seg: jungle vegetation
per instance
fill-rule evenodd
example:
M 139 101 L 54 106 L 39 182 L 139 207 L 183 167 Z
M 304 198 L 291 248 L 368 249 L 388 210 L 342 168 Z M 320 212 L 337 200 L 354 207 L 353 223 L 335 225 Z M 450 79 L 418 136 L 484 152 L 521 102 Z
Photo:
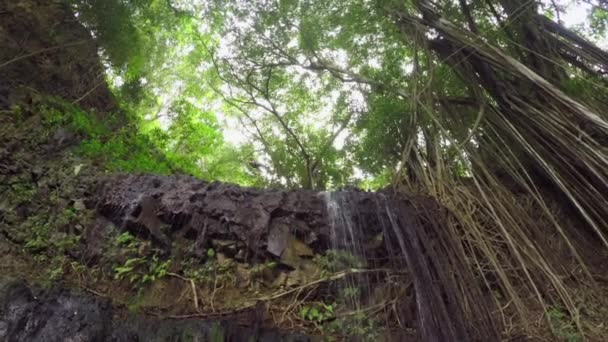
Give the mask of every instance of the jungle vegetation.
M 577 28 L 564 25 L 566 2 L 525 0 L 271 0 L 267 1 L 105 0 L 71 0 L 79 19 L 94 33 L 107 73 L 107 80 L 123 110 L 136 118 L 137 134 L 168 158 L 172 171 L 190 174 L 204 179 L 283 188 L 334 189 L 351 185 L 373 190 L 389 186 L 398 191 L 422 193 L 434 197 L 454 215 L 447 228 L 461 239 L 471 266 L 502 291 L 496 302 L 508 304 L 522 318 L 530 309 L 528 294 L 544 307 L 559 306 L 580 327 L 579 310 L 559 268 L 537 238 L 538 234 L 556 234 L 580 267 L 579 279 L 593 279 L 575 236 L 588 233 L 608 248 L 608 53 L 606 49 L 608 2 L 601 0 L 570 1 L 585 8 L 586 22 Z M 563 219 L 565 213 L 578 224 Z

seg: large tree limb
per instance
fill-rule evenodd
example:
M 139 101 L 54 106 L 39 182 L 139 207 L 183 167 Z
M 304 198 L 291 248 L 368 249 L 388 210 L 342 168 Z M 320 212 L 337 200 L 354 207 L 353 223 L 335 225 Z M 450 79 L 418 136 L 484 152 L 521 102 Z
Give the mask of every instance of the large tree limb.
M 537 15 L 538 19 L 546 30 L 560 36 L 565 39 L 574 43 L 579 46 L 582 51 L 592 60 L 590 61 L 599 65 L 603 70 L 608 72 L 608 52 L 601 49 L 591 42 L 572 31 L 542 15 Z

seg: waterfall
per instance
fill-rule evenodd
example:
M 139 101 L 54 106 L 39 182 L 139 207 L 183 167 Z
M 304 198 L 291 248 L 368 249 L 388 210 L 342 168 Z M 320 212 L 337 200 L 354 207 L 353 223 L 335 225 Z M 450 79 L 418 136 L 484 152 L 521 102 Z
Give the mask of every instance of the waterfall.
M 369 261 L 369 257 L 363 247 L 370 235 L 369 230 L 379 231 L 383 236 L 384 248 L 392 262 L 385 263 L 395 268 L 407 269 L 412 279 L 415 293 L 416 321 L 416 330 L 421 340 L 442 342 L 450 341 L 500 340 L 492 321 L 490 311 L 483 304 L 481 292 L 475 278 L 467 269 L 461 250 L 457 247 L 460 242 L 454 239 L 440 223 L 440 219 L 426 213 L 428 223 L 422 224 L 420 219 L 424 214 L 406 201 L 394 199 L 382 193 L 340 192 L 323 192 L 322 196 L 325 201 L 330 224 L 332 249 L 344 250 L 362 260 Z M 351 286 L 354 281 L 368 294 L 373 285 L 368 276 L 363 275 L 356 279 L 348 279 L 346 284 L 339 286 Z M 360 215 L 360 210 L 375 211 L 376 222 L 362 222 L 361 217 L 370 215 Z M 350 303 L 354 309 L 359 309 L 366 298 L 362 297 L 356 302 Z M 365 203 L 361 205 L 361 197 L 365 197 Z M 476 303 L 480 308 L 472 307 Z
M 356 212 L 350 202 L 349 193 L 339 192 L 323 192 L 322 195 L 326 203 L 331 229 L 331 248 L 336 253 L 345 252 L 341 258 L 352 258 L 351 266 L 365 267 L 364 261 L 368 259 L 362 246 L 363 244 L 362 238 L 364 235 L 362 231 L 363 227 L 355 220 Z M 363 274 L 352 277 L 348 277 L 344 280 L 338 283 L 338 291 L 343 292 L 350 288 L 357 288 L 359 293 L 346 298 L 350 309 L 357 310 L 361 309 L 362 305 L 361 300 L 361 296 L 370 292 L 370 282 L 369 275 Z
M 386 197 L 380 193 L 384 207 L 384 213 L 389 221 L 392 232 L 397 239 L 400 249 L 406 260 L 407 265 L 413 277 L 414 286 L 416 291 L 416 304 L 418 315 L 418 328 L 420 336 L 427 341 L 463 341 L 468 339 L 461 326 L 456 326 L 458 317 L 451 317 L 446 307 L 436 281 L 431 274 L 433 265 L 429 263 L 415 230 L 416 225 L 411 223 L 411 218 L 403 217 L 400 225 L 396 216 L 392 210 Z

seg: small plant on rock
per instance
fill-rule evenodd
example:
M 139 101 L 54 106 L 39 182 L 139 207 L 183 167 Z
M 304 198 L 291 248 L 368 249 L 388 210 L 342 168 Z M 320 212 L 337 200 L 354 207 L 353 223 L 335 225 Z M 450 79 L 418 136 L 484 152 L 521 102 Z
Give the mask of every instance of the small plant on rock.
M 126 255 L 126 260 L 121 263 L 115 264 L 113 268 L 115 279 L 120 280 L 126 279 L 135 286 L 141 287 L 167 275 L 170 264 L 170 260 L 161 261 L 156 251 L 151 256 L 144 253 L 146 243 L 139 240 L 128 232 L 123 232 L 115 237 L 113 241 L 114 248 Z
M 353 268 L 361 268 L 365 267 L 365 262 L 358 257 L 347 251 L 343 250 L 333 249 L 329 249 L 324 255 L 320 256 L 315 259 L 320 269 L 323 276 L 326 276 L 338 272 L 346 270 Z
M 115 279 L 121 280 L 124 279 L 128 279 L 130 283 L 143 286 L 167 275 L 168 270 L 171 260 L 161 261 L 157 255 L 153 255 L 150 259 L 138 257 L 127 259 L 123 265 L 117 266 L 114 267 L 115 275 Z
M 185 276 L 203 284 L 206 286 L 213 286 L 225 283 L 229 281 L 234 281 L 235 277 L 234 273 L 236 268 L 236 265 L 233 260 L 225 260 L 221 263 L 215 258 L 217 254 L 214 249 L 211 248 L 207 250 L 207 261 L 203 264 L 192 263 L 192 261 L 184 261 L 181 267 Z
M 302 319 L 313 322 L 320 323 L 333 318 L 334 316 L 334 305 L 330 304 L 321 303 L 310 306 L 306 305 L 301 307 L 299 311 L 299 315 Z

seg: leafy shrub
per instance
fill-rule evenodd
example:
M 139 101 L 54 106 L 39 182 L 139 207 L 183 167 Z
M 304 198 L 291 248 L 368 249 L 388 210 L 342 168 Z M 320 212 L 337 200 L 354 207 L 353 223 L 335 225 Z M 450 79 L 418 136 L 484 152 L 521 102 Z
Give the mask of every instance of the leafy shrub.
M 157 280 L 166 276 L 171 262 L 170 260 L 161 260 L 155 251 L 151 256 L 142 254 L 144 242 L 139 240 L 128 232 L 123 232 L 115 237 L 113 241 L 114 252 L 118 254 L 126 254 L 126 260 L 121 263 L 115 264 L 113 268 L 114 274 L 114 278 L 118 280 L 127 279 L 133 286 L 142 287 Z
M 334 317 L 334 306 L 330 304 L 321 303 L 317 304 L 311 306 L 305 305 L 300 308 L 299 312 L 299 316 L 303 319 L 310 321 L 318 322 L 319 323 L 325 321 Z
M 159 259 L 157 255 L 153 255 L 152 258 L 138 257 L 133 257 L 126 260 L 124 264 L 114 267 L 115 279 L 121 280 L 124 279 L 128 279 L 131 284 L 142 286 L 151 283 L 167 275 L 168 269 L 170 264 L 170 260 L 162 261 Z
M 167 129 L 161 129 L 158 123 L 146 121 L 136 114 L 106 113 L 102 116 L 85 112 L 76 106 L 56 98 L 47 98 L 39 110 L 49 137 L 60 127 L 76 134 L 80 139 L 80 143 L 75 149 L 76 154 L 89 158 L 104 166 L 106 170 L 111 171 L 135 173 L 139 172 L 159 174 L 182 173 L 198 177 L 238 183 L 244 185 L 252 185 L 257 181 L 254 176 L 246 172 L 246 167 L 242 160 L 252 153 L 249 148 L 237 148 L 224 144 L 221 131 L 212 113 L 201 111 L 191 105 L 181 104 L 175 106 L 175 117 Z

